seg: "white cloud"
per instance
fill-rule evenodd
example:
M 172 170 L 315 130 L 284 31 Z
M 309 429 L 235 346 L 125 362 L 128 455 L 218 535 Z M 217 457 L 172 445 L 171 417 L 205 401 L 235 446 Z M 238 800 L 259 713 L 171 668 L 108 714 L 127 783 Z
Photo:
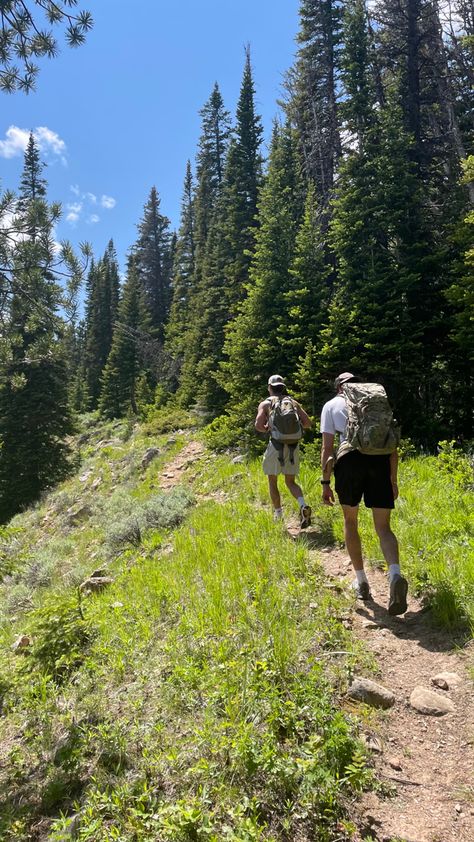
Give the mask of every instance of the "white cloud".
M 99 222 L 100 221 L 100 217 L 96 214 L 92 214 L 88 217 L 87 222 L 90 224 L 95 224 Z
M 23 154 L 26 149 L 29 137 L 29 131 L 21 129 L 15 126 L 10 126 L 6 132 L 6 140 L 0 140 L 0 153 L 1 157 L 9 159 L 21 154 Z
M 112 209 L 115 207 L 116 203 L 116 199 L 113 198 L 104 194 L 101 198 L 101 206 L 106 209 Z
M 71 191 L 74 195 L 79 196 L 80 194 L 80 190 L 78 185 L 77 184 L 75 185 L 71 185 L 70 188 Z
M 97 199 L 96 195 L 90 192 L 88 192 L 84 194 L 84 197 L 88 199 L 92 204 L 96 204 L 97 203 Z
M 40 126 L 33 130 L 33 134 L 39 149 L 43 154 L 52 155 L 59 157 L 63 164 L 66 164 L 66 144 L 56 132 L 44 126 Z M 30 130 L 11 125 L 6 132 L 4 140 L 0 140 L 0 156 L 4 158 L 8 159 L 22 155 L 25 151 L 29 140 Z
M 66 221 L 73 225 L 75 225 L 78 221 L 83 207 L 82 202 L 74 202 L 66 205 L 67 210 Z

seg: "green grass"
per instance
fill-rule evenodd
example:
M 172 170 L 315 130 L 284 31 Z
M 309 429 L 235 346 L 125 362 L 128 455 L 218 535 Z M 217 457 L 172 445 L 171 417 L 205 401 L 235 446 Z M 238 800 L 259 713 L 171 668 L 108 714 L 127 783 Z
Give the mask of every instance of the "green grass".
M 33 827 L 41 826 L 43 839 L 67 840 L 73 823 L 75 839 L 84 840 L 258 840 L 313 839 L 332 840 L 351 825 L 344 818 L 346 801 L 373 779 L 357 740 L 358 722 L 343 713 L 338 700 L 356 666 L 370 667 L 366 656 L 353 644 L 342 622 L 350 600 L 327 589 L 324 574 L 304 544 L 290 540 L 261 505 L 267 494 L 259 466 L 231 465 L 227 457 L 203 457 L 193 491 L 207 496 L 172 533 L 169 522 L 151 526 L 137 547 L 129 542 L 108 562 L 116 581 L 106 592 L 81 600 L 70 584 L 71 563 L 66 577 L 61 576 L 59 536 L 49 538 L 55 550 L 47 585 L 32 579 L 28 561 L 17 562 L 14 588 L 30 591 L 30 604 L 3 623 L 0 690 L 5 713 L 0 723 L 4 745 L 0 776 L 0 791 L 5 808 L 0 819 L 0 839 L 21 841 L 33 838 Z M 118 489 L 114 489 L 116 466 L 107 445 L 107 473 L 84 531 L 80 525 L 67 536 L 70 555 L 85 568 L 83 534 L 96 550 L 95 567 L 108 546 L 107 531 L 125 512 Z M 50 498 L 39 511 L 16 520 L 15 528 L 23 528 L 23 553 L 32 556 L 44 537 L 44 513 L 55 506 Z M 127 505 L 144 511 L 151 479 L 134 471 L 127 478 L 130 490 Z M 79 490 L 72 480 L 55 495 L 60 522 Z M 19 630 L 31 635 L 32 645 L 25 655 L 14 655 L 8 647 Z M 98 451 L 89 454 L 95 474 L 105 460 Z M 130 440 L 130 452 L 142 453 L 142 442 Z M 213 501 L 212 493 L 225 491 L 226 502 Z M 342 658 L 331 654 L 343 650 L 353 654 Z M 117 445 L 117 460 L 125 458 Z

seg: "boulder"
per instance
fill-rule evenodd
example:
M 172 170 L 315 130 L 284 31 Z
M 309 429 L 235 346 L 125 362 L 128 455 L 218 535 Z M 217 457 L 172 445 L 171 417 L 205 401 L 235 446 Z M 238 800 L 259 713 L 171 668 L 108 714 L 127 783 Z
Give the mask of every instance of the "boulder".
M 152 447 L 147 449 L 142 458 L 141 463 L 142 469 L 146 469 L 153 460 L 159 455 L 160 451 L 157 447 Z
M 362 702 L 372 707 L 383 708 L 387 708 L 391 707 L 395 704 L 396 698 L 392 691 L 369 679 L 355 677 L 347 692 L 348 697 L 354 700 Z
M 24 634 L 18 636 L 18 637 L 12 645 L 11 647 L 12 651 L 18 652 L 19 651 L 23 651 L 28 648 L 31 644 L 31 638 Z
M 92 515 L 92 508 L 88 505 L 84 505 L 76 509 L 69 509 L 67 512 L 67 521 L 68 525 L 73 526 L 80 524 L 89 519 Z
M 450 699 L 420 685 L 414 688 L 410 697 L 410 705 L 416 710 L 424 715 L 437 716 L 442 716 L 455 710 L 455 706 Z
M 110 585 L 114 583 L 114 578 L 107 576 L 95 576 L 87 579 L 80 585 L 80 589 L 83 593 L 87 594 L 95 592 L 96 593 L 101 591 L 105 588 Z

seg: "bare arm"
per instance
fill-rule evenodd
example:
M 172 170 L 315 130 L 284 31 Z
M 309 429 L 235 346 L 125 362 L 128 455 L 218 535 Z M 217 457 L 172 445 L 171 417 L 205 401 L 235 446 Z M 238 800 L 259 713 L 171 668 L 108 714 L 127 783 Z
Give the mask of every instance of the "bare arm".
M 268 432 L 268 401 L 264 400 L 259 405 L 255 422 L 255 429 L 259 432 L 263 433 Z
M 310 429 L 312 425 L 312 421 L 303 408 L 295 401 L 296 406 L 298 411 L 299 418 L 303 428 L 306 429 Z
M 322 478 L 325 482 L 322 486 L 322 501 L 327 505 L 332 505 L 334 502 L 334 493 L 329 483 L 331 476 L 334 463 L 334 442 L 335 436 L 331 433 L 323 433 L 322 436 L 321 462 L 322 472 Z

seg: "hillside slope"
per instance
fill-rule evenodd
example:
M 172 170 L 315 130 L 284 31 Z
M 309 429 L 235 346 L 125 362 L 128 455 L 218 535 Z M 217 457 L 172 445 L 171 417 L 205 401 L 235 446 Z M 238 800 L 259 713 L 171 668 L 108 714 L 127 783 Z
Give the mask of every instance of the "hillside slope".
M 1 840 L 193 840 L 323 840 L 391 839 L 411 828 L 417 799 L 408 802 L 393 778 L 373 757 L 374 733 L 384 742 L 385 716 L 345 698 L 354 674 L 375 675 L 378 659 L 352 633 L 354 600 L 341 581 L 337 512 L 317 512 L 315 526 L 305 539 L 272 523 L 259 463 L 247 464 L 209 453 L 191 431 L 165 432 L 155 425 L 131 430 L 125 422 L 89 428 L 78 440 L 82 462 L 78 474 L 2 530 L 1 639 L 0 692 L 2 701 L 0 770 Z M 451 780 L 432 791 L 448 805 L 437 813 L 442 839 L 471 839 L 468 765 L 459 763 Z M 439 745 L 470 741 L 466 672 L 455 697 L 456 712 L 443 718 Z M 378 618 L 377 630 L 362 630 L 365 637 L 394 641 L 393 628 Z M 418 731 L 403 715 L 406 698 L 400 687 L 392 720 Z M 304 485 L 314 497 L 318 474 L 307 465 Z M 411 814 L 405 827 L 392 821 L 401 802 Z M 367 800 L 372 791 L 380 812 L 367 821 Z M 381 679 L 394 688 L 398 679 L 387 674 Z M 406 644 L 413 644 L 419 631 L 407 634 Z M 412 751 L 402 739 L 396 751 Z

